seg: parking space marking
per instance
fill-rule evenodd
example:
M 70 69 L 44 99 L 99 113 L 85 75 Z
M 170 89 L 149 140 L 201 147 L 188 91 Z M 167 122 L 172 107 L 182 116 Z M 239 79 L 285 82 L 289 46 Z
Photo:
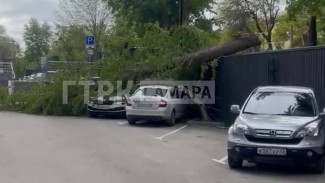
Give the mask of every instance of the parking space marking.
M 159 137 L 154 137 L 159 140 L 164 140 L 162 139 L 177 132 L 183 129 L 188 127 L 188 125 L 186 125 L 182 127 L 169 133 Z
M 215 159 L 213 159 L 211 160 L 221 164 L 225 164 L 223 165 L 227 164 L 226 161 L 228 160 L 228 156 L 225 156 L 225 157 L 219 160 Z
M 129 123 L 127 122 L 118 122 L 118 124 L 123 125 Z

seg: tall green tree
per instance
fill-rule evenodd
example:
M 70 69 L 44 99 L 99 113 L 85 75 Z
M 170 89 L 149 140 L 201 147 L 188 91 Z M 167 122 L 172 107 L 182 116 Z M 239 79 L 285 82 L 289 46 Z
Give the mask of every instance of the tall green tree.
M 325 1 L 323 0 L 287 0 L 287 8 L 286 8 L 291 21 L 299 22 L 303 20 L 304 22 L 305 20 L 305 24 L 309 24 L 307 22 L 309 21 L 309 17 L 314 16 L 316 16 L 317 20 L 317 30 L 319 34 L 324 39 L 319 39 L 318 43 L 323 44 L 325 44 Z
M 287 0 L 287 9 L 288 13 L 291 18 L 301 18 L 301 16 L 299 16 L 304 14 L 302 13 L 308 13 L 309 15 L 316 16 L 324 17 L 325 5 L 325 1 L 323 0 Z
M 153 23 L 158 22 L 161 27 L 170 27 L 174 25 L 184 24 L 188 24 L 195 21 L 195 19 L 204 17 L 204 12 L 212 7 L 214 0 L 149 0 L 118 0 L 120 1 L 112 0 L 102 0 L 107 2 L 108 6 L 112 7 L 113 13 L 119 16 L 123 16 L 131 22 L 144 23 Z
M 23 35 L 26 46 L 25 55 L 27 61 L 31 63 L 39 63 L 41 57 L 46 55 L 49 51 L 50 47 L 51 29 L 48 23 L 40 23 L 37 19 L 33 18 L 32 17 L 26 25 L 25 24 L 24 37 Z
M 96 52 L 101 52 L 103 48 L 103 40 L 106 33 L 113 26 L 114 22 L 114 18 L 111 12 L 111 8 L 105 3 L 101 0 L 60 0 L 59 7 L 59 11 L 57 11 L 58 19 L 62 26 L 68 26 L 79 27 L 88 35 L 94 35 L 96 42 Z

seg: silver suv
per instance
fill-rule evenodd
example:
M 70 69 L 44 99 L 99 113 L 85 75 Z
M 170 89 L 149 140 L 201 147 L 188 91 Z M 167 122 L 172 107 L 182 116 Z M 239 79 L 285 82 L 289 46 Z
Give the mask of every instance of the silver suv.
M 308 165 L 317 173 L 324 174 L 324 151 L 325 137 L 324 122 L 320 119 L 324 114 L 323 110 L 321 114 L 318 109 L 314 93 L 311 88 L 297 87 L 292 87 L 270 86 L 268 87 L 259 87 L 252 92 L 241 110 L 239 105 L 231 105 L 231 112 L 239 114 L 234 124 L 230 127 L 228 135 L 228 163 L 231 168 L 240 168 L 243 164 L 243 160 L 254 163 L 276 163 Z

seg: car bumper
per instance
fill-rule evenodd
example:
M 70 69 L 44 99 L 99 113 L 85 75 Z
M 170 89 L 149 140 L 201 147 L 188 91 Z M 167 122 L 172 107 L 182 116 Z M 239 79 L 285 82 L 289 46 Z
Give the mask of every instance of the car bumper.
M 324 155 L 318 153 L 319 149 L 318 148 L 302 149 L 287 149 L 287 154 L 284 156 L 263 155 L 259 155 L 257 152 L 258 147 L 250 147 L 238 145 L 230 149 L 228 149 L 228 152 L 229 156 L 234 156 L 241 159 L 246 160 L 250 162 L 257 163 L 278 164 L 311 164 L 320 160 L 320 158 Z
M 318 138 L 311 137 L 305 138 L 297 144 L 270 143 L 253 142 L 246 139 L 246 138 L 243 134 L 239 134 L 232 132 L 232 128 L 230 128 L 228 134 L 228 151 L 231 155 L 235 155 L 243 160 L 247 160 L 253 162 L 278 163 L 288 163 L 292 162 L 297 163 L 308 163 L 319 160 L 320 156 L 324 156 L 324 146 L 323 148 L 324 140 L 324 136 L 323 134 Z M 269 148 L 286 149 L 287 155 L 285 156 L 278 156 L 260 155 L 256 152 L 258 148 Z M 308 156 L 308 154 L 312 153 L 312 156 Z
M 127 117 L 136 120 L 155 121 L 162 120 L 166 120 L 170 119 L 171 115 L 171 110 L 168 109 L 170 108 L 160 108 L 155 110 L 143 109 L 134 109 L 130 107 L 127 107 L 126 110 Z
M 116 116 L 124 116 L 126 115 L 126 111 L 124 107 L 115 108 L 109 109 L 101 109 L 95 108 L 88 106 L 87 110 L 89 114 L 101 115 Z

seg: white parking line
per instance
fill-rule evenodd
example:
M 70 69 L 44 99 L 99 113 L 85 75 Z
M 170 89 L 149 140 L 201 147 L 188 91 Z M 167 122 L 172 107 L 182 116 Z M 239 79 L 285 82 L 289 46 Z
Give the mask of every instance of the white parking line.
M 187 125 L 186 125 L 182 127 L 169 133 L 164 135 L 160 137 L 154 137 L 159 140 L 164 140 L 162 139 L 177 132 L 189 126 Z
M 129 123 L 127 122 L 120 122 L 117 124 L 123 125 Z
M 215 159 L 213 159 L 211 160 L 221 164 L 228 164 L 225 162 L 229 159 L 228 158 L 227 156 L 219 160 Z

